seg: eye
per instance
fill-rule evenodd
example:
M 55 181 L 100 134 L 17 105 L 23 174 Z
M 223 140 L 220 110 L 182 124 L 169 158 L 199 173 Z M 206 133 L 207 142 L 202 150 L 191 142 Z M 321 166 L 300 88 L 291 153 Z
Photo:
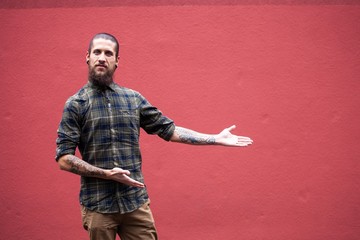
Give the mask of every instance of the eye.
M 101 51 L 96 49 L 93 51 L 93 54 L 97 55 L 101 54 Z
M 110 57 L 114 55 L 112 51 L 106 51 L 105 54 L 106 56 Z

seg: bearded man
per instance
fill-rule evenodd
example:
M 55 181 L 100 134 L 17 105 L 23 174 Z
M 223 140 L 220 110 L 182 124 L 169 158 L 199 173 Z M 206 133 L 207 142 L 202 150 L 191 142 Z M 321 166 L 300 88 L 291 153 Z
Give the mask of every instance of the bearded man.
M 144 182 L 142 171 L 142 162 L 139 145 L 139 139 L 140 127 L 150 134 L 155 134 L 167 141 L 199 145 L 216 145 L 241 147 L 252 144 L 252 140 L 247 137 L 237 136 L 230 133 L 236 126 L 228 127 L 216 135 L 204 134 L 188 129 L 176 126 L 172 120 L 164 115 L 138 92 L 118 85 L 114 81 L 113 77 L 119 61 L 119 44 L 115 37 L 107 33 L 98 33 L 91 39 L 86 57 L 89 70 L 88 83 L 66 101 L 61 121 L 58 130 L 56 158 L 61 170 L 68 171 L 81 176 L 80 202 L 83 225 L 92 240 L 115 240 L 117 234 L 124 240 L 143 240 L 158 239 L 153 217 L 149 206 L 150 200 Z M 74 155 L 77 147 L 81 155 L 81 159 Z

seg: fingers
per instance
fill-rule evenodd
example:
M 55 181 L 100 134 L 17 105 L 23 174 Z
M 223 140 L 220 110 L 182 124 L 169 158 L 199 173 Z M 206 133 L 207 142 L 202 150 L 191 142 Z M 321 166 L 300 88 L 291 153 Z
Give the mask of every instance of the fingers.
M 254 142 L 253 141 L 251 138 L 243 136 L 238 136 L 238 141 L 250 142 Z
M 247 146 L 252 144 L 253 142 L 253 140 L 248 137 L 240 136 L 239 136 L 237 140 L 237 141 L 236 145 L 241 146 Z
M 127 178 L 128 183 L 126 184 L 134 187 L 138 187 L 143 188 L 145 185 L 144 184 L 129 177 L 124 175 L 125 178 Z
M 225 136 L 226 140 L 225 141 L 225 145 L 230 146 L 241 146 L 239 147 L 251 145 L 253 142 L 253 140 L 251 138 L 243 136 L 237 136 L 230 133 L 229 135 Z M 232 125 L 224 130 L 230 132 L 236 128 L 236 125 Z
M 142 188 L 146 186 L 142 183 L 133 179 L 134 178 L 129 177 L 130 175 L 130 171 L 119 168 L 113 168 L 115 169 L 111 169 L 114 171 L 112 175 L 112 180 L 114 180 L 123 184 L 135 187 L 139 187 Z

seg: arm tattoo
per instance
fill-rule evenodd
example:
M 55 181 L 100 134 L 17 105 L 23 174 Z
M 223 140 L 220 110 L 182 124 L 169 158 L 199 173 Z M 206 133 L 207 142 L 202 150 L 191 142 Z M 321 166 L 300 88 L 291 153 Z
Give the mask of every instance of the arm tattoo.
M 106 176 L 105 172 L 101 169 L 94 166 L 72 155 L 73 156 L 68 156 L 67 160 L 66 158 L 66 163 L 71 167 L 69 171 L 76 174 L 87 177 L 104 177 Z
M 175 127 L 177 128 L 175 130 L 181 141 L 181 142 L 190 144 L 199 145 L 204 145 L 208 144 L 211 145 L 215 144 L 215 137 L 211 136 L 212 135 L 201 134 L 191 130 L 179 127 Z

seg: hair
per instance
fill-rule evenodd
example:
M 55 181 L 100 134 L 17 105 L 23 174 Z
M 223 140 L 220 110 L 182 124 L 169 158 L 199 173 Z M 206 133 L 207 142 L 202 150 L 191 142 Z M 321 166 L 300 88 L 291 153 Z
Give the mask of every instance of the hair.
M 91 49 L 93 46 L 93 40 L 96 39 L 102 38 L 103 39 L 109 40 L 115 43 L 117 45 L 115 46 L 116 58 L 117 58 L 119 54 L 119 44 L 117 39 L 112 35 L 108 33 L 99 33 L 97 34 L 91 39 L 88 50 L 89 54 L 91 53 Z

